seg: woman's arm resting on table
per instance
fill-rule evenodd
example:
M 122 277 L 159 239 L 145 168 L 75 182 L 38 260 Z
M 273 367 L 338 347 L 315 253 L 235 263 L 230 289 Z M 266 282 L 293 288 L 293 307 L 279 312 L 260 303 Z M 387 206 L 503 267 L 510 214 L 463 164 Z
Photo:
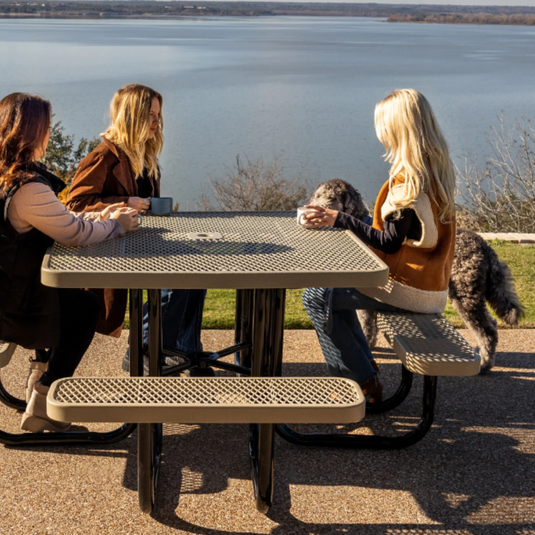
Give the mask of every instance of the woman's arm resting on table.
M 384 231 L 378 230 L 347 214 L 340 212 L 333 226 L 350 230 L 367 245 L 388 254 L 394 254 L 399 250 L 407 237 L 413 221 L 413 217 L 416 217 L 414 210 L 410 209 L 404 209 L 400 211 L 399 219 L 395 219 L 393 214 L 387 216 L 384 225 Z
M 383 232 L 368 225 L 348 214 L 331 210 L 316 206 L 306 206 L 309 208 L 314 208 L 318 212 L 305 215 L 308 222 L 315 226 L 326 225 L 346 229 L 351 231 L 367 245 L 388 254 L 394 254 L 399 250 L 407 237 L 416 213 L 411 209 L 404 209 L 400 211 L 399 218 L 395 219 L 393 214 L 386 217 L 384 228 Z
M 114 219 L 101 222 L 94 222 L 80 218 L 65 208 L 49 187 L 40 183 L 30 183 L 23 186 L 15 193 L 9 206 L 8 215 L 10 222 L 18 232 L 23 233 L 36 228 L 64 246 L 71 246 L 86 245 L 98 242 L 124 234 L 122 226 Z

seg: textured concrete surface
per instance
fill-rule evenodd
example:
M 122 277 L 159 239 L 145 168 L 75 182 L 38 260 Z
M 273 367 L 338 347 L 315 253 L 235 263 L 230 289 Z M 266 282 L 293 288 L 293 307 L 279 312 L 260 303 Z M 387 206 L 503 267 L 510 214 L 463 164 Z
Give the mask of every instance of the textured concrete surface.
M 267 517 L 255 511 L 247 447 L 247 425 L 164 425 L 164 457 L 154 515 L 142 515 L 137 504 L 136 434 L 115 446 L 15 448 L 0 446 L 0 533 L 12 535 L 54 534 L 261 534 L 466 535 L 535 535 L 535 330 L 501 330 L 497 366 L 489 375 L 470 378 L 440 378 L 435 425 L 420 443 L 400 451 L 384 451 L 300 448 L 277 437 L 275 464 L 275 504 Z M 326 371 L 313 331 L 292 331 L 285 334 L 285 375 L 321 375 Z M 345 433 L 394 433 L 411 428 L 417 421 L 421 399 L 422 378 L 417 378 L 407 402 L 390 414 L 367 417 L 361 424 L 341 427 Z M 119 340 L 97 337 L 76 374 L 83 375 L 124 375 L 119 366 L 127 343 L 125 335 Z M 22 397 L 29 352 L 18 349 L 10 366 L 1 370 L 2 380 L 10 392 Z M 387 388 L 394 389 L 399 376 L 399 364 L 382 339 L 377 354 Z M 204 332 L 205 347 L 216 349 L 230 345 L 233 334 L 223 331 Z M 2 406 L 0 410 L 1 429 L 17 433 L 21 414 Z M 100 424 L 90 428 L 100 430 L 111 427 Z

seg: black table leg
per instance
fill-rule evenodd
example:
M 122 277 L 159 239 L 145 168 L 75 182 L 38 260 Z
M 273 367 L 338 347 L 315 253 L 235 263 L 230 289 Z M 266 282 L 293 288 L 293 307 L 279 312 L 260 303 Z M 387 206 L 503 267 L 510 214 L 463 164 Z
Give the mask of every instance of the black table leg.
M 154 506 L 162 449 L 162 424 L 139 424 L 138 429 L 138 486 L 139 502 L 141 510 L 147 513 L 151 512 Z M 161 313 L 161 290 L 148 290 L 149 314 L 149 341 L 148 345 L 149 359 L 149 376 L 161 376 L 161 364 L 160 355 L 162 350 Z M 142 329 L 141 316 L 135 316 L 140 330 Z M 142 358 L 137 367 L 138 373 L 142 371 Z M 136 330 L 136 340 L 139 340 L 140 332 Z
M 255 290 L 252 332 L 252 361 L 251 376 L 271 376 L 280 375 L 282 363 L 282 349 L 284 322 L 285 289 L 266 290 Z M 271 507 L 273 499 L 274 451 L 274 439 L 273 424 L 252 424 L 250 428 L 250 442 L 249 449 L 251 457 L 253 484 L 257 508 L 260 512 L 267 513 Z
M 235 355 L 235 361 L 236 365 L 242 366 L 247 368 L 251 368 L 251 359 L 252 347 L 251 349 L 253 315 L 254 291 L 249 289 L 236 290 L 235 337 L 235 345 L 239 347 L 244 344 L 248 347 L 236 352 Z

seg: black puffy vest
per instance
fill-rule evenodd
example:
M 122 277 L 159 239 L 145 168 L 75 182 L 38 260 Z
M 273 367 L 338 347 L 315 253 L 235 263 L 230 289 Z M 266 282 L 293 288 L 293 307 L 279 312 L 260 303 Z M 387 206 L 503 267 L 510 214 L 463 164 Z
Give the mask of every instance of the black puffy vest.
M 40 281 L 41 264 L 46 251 L 53 243 L 53 239 L 35 228 L 28 232 L 20 234 L 14 229 L 7 217 L 9 203 L 14 194 L 22 185 L 32 182 L 40 182 L 51 188 L 57 194 L 66 186 L 59 178 L 45 170 L 35 166 L 32 175 L 20 181 L 0 198 L 0 339 L 15 343 L 27 349 L 44 349 L 56 346 L 59 341 L 60 331 L 58 294 L 56 289 L 44 286 Z

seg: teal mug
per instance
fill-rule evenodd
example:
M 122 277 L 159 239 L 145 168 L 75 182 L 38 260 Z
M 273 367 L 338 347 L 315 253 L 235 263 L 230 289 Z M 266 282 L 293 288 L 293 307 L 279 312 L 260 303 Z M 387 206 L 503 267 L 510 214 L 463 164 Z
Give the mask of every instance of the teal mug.
M 154 215 L 163 216 L 172 214 L 173 208 L 173 197 L 151 197 L 150 212 Z

